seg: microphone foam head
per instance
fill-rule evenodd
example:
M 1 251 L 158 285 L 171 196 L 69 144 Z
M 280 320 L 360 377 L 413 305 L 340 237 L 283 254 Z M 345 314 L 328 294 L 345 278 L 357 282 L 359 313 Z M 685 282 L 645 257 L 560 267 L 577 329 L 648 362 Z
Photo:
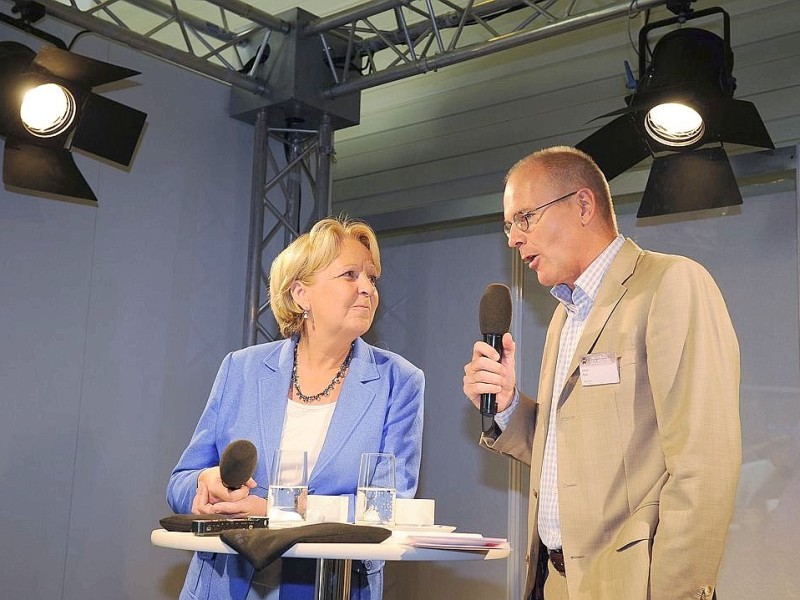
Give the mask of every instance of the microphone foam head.
M 479 317 L 479 323 L 481 334 L 501 334 L 507 332 L 510 328 L 512 317 L 512 305 L 510 289 L 506 285 L 495 283 L 487 286 L 480 300 Z
M 246 483 L 252 476 L 255 470 L 257 461 L 257 450 L 254 444 L 248 440 L 244 439 L 239 439 L 231 442 L 224 450 L 220 461 L 220 473 L 223 484 L 230 489 L 237 489 Z

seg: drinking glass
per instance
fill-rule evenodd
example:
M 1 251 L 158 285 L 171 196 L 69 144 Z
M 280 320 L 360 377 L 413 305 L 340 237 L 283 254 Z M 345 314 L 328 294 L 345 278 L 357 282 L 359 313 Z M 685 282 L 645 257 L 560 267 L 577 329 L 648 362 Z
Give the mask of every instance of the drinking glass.
M 390 453 L 364 453 L 361 458 L 356 499 L 355 523 L 363 525 L 380 525 L 393 526 L 395 519 L 396 482 L 395 459 L 394 455 Z
M 308 490 L 307 463 L 307 452 L 298 450 L 287 450 L 275 449 L 273 456 L 269 489 L 269 511 L 268 515 L 271 521 L 305 521 L 306 514 Z

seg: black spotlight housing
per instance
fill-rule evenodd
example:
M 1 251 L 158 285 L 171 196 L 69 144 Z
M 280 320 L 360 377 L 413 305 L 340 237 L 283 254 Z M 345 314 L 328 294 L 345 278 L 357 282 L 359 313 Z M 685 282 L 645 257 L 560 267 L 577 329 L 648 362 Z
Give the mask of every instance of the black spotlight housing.
M 70 153 L 74 147 L 123 166 L 130 164 L 146 119 L 145 113 L 94 93 L 91 88 L 135 76 L 138 72 L 46 45 L 37 53 L 26 46 L 15 42 L 0 42 L 0 134 L 6 137 L 3 164 L 3 180 L 5 184 L 17 188 L 96 202 L 96 197 L 75 164 Z M 63 130 L 46 136 L 38 135 L 25 126 L 20 115 L 20 109 L 25 91 L 44 83 L 54 83 L 65 89 L 74 101 L 74 119 Z
M 736 81 L 732 74 L 734 57 L 730 44 L 730 24 L 728 14 L 720 8 L 684 13 L 646 26 L 639 31 L 639 80 L 634 93 L 626 98 L 627 107 L 604 115 L 617 117 L 575 146 L 594 158 L 609 181 L 649 156 L 653 157 L 653 164 L 637 217 L 644 217 L 741 204 L 742 198 L 723 146 L 725 142 L 774 149 L 774 145 L 753 103 L 733 99 Z M 650 54 L 647 35 L 655 29 L 714 14 L 722 14 L 724 38 L 703 29 L 682 28 L 664 34 Z M 669 102 L 699 119 L 676 133 L 659 127 L 650 110 Z

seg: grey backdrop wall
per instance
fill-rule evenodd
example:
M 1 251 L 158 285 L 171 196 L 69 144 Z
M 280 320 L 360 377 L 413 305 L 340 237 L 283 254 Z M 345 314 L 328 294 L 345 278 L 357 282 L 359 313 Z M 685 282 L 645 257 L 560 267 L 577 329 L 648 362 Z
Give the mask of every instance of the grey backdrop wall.
M 73 51 L 142 71 L 141 75 L 105 95 L 149 113 L 147 126 L 129 173 L 79 154 L 75 160 L 100 200 L 98 208 L 22 195 L 0 188 L 0 395 L 4 418 L 0 419 L 0 475 L 4 498 L 0 543 L 2 596 L 8 598 L 111 598 L 150 599 L 174 597 L 188 563 L 187 554 L 152 548 L 148 533 L 169 510 L 164 498 L 168 474 L 188 441 L 223 355 L 241 344 L 248 223 L 252 128 L 227 116 L 228 87 L 89 36 L 81 36 Z M 37 48 L 37 40 L 3 27 L 3 36 Z M 58 30 L 68 41 L 75 31 Z
M 489 224 L 433 232 L 382 238 L 381 252 L 384 269 L 381 279 L 379 317 L 368 337 L 373 343 L 404 355 L 426 372 L 425 419 L 420 487 L 417 496 L 436 499 L 437 523 L 456 525 L 459 531 L 478 531 L 488 535 L 506 537 L 508 466 L 502 458 L 481 450 L 476 446 L 481 420 L 460 392 L 463 367 L 480 332 L 477 323 L 477 302 L 485 286 L 495 280 L 508 281 L 510 270 L 509 255 L 497 241 L 496 228 Z M 491 561 L 486 563 L 390 564 L 386 570 L 386 598 L 505 598 L 505 561 Z

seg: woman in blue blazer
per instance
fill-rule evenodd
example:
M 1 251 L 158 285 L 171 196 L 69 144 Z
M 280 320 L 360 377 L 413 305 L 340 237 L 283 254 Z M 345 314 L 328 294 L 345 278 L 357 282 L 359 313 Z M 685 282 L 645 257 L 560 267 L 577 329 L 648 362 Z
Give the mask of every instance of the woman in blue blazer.
M 360 459 L 363 452 L 390 452 L 397 458 L 397 497 L 413 497 L 417 486 L 422 434 L 424 378 L 422 371 L 398 355 L 366 344 L 360 337 L 370 328 L 378 302 L 377 280 L 381 272 L 380 255 L 374 231 L 362 222 L 327 218 L 289 245 L 274 261 L 270 273 L 270 306 L 285 339 L 232 352 L 223 360 L 208 401 L 191 440 L 170 477 L 166 497 L 175 513 L 250 515 L 265 515 L 270 461 L 275 448 L 304 448 L 310 457 L 309 494 L 349 496 L 351 520 Z M 193 556 L 180 598 L 249 600 L 278 598 L 278 580 L 281 600 L 313 597 L 314 561 L 291 559 L 281 561 L 280 573 L 257 573 L 241 556 L 198 552 Z M 252 441 L 258 449 L 258 463 L 253 478 L 240 488 L 231 492 L 222 484 L 218 467 L 221 454 L 231 441 L 243 438 Z M 378 600 L 382 597 L 382 563 L 376 561 L 354 562 L 350 598 Z

